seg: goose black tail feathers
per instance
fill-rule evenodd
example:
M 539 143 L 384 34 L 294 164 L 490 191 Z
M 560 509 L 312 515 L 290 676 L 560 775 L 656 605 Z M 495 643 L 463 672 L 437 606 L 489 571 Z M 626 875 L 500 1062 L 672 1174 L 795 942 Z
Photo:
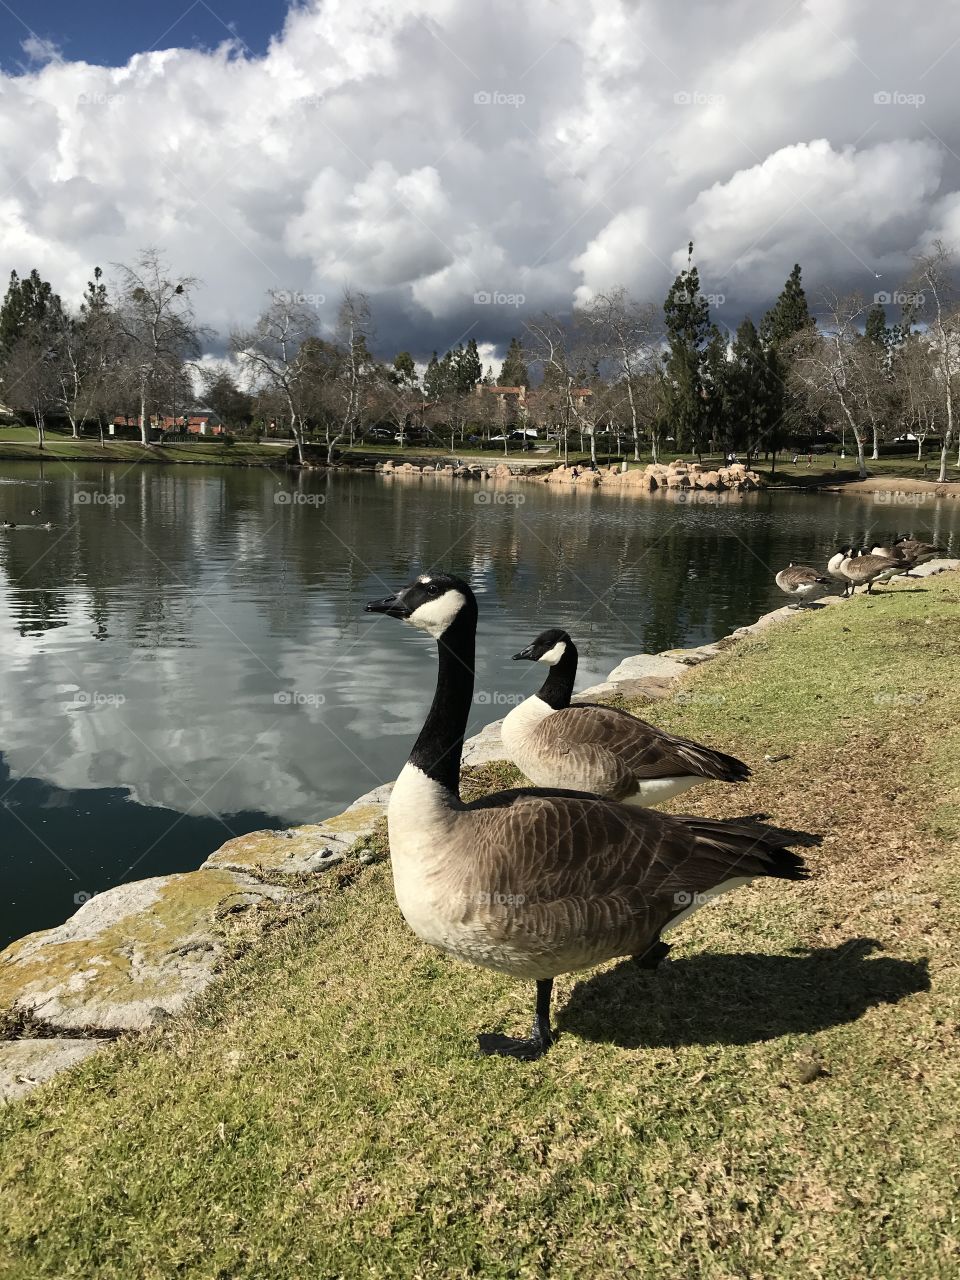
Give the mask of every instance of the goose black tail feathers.
M 729 820 L 714 820 L 697 816 L 682 816 L 678 819 L 693 831 L 701 848 L 706 847 L 715 855 L 729 861 L 731 874 L 747 876 L 767 876 L 791 880 L 803 880 L 809 878 L 809 871 L 802 857 L 793 851 L 792 846 L 807 848 L 818 846 L 822 841 L 822 835 L 773 827 L 753 819 Z
M 677 739 L 682 754 L 690 763 L 695 773 L 706 778 L 733 783 L 743 783 L 751 777 L 752 771 L 746 763 L 731 755 L 682 739 Z

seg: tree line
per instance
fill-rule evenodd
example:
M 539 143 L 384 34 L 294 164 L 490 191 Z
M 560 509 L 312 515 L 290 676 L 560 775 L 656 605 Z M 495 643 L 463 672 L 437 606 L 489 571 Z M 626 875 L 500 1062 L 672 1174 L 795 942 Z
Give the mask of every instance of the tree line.
M 850 441 L 862 476 L 884 443 L 910 435 L 921 457 L 926 440 L 937 442 L 943 480 L 955 437 L 954 404 L 960 360 L 960 306 L 951 251 L 940 242 L 915 260 L 912 276 L 893 295 L 823 294 L 815 322 L 797 264 L 759 325 L 746 316 L 733 332 L 713 320 L 690 244 L 687 261 L 661 303 L 635 299 L 623 287 L 605 291 L 566 315 L 544 314 L 528 319 L 510 343 L 498 376 L 484 367 L 474 337 L 420 366 L 408 350 L 387 361 L 376 356 L 371 301 L 361 291 L 345 290 L 332 327 L 323 328 L 317 311 L 302 294 L 274 290 L 254 324 L 229 334 L 230 365 L 210 368 L 199 360 L 210 333 L 197 323 L 193 301 L 199 281 L 173 273 L 157 251 L 146 249 L 132 266 L 118 265 L 112 287 L 97 266 L 78 307 L 68 307 L 35 269 L 22 278 L 13 271 L 0 310 L 0 401 L 33 422 L 42 448 L 48 422 L 66 423 L 73 435 L 104 432 L 118 416 L 135 420 L 145 445 L 161 421 L 182 422 L 199 398 L 233 430 L 289 434 L 304 461 L 308 444 L 320 445 L 329 461 L 373 432 L 461 445 L 500 439 L 506 452 L 510 430 L 547 432 L 565 455 L 572 438 L 585 450 L 659 456 L 668 445 L 678 453 L 715 453 L 776 456 L 833 436 Z

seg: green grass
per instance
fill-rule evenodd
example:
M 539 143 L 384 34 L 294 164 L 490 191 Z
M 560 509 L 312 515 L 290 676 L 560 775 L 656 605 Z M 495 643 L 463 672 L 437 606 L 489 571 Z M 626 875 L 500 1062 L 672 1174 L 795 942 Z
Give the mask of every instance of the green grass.
M 49 433 L 42 450 L 38 447 L 36 433 L 28 427 L 0 427 L 0 461 L 14 460 L 82 462 L 175 463 L 245 465 L 283 462 L 286 453 L 283 448 L 239 440 L 230 445 L 212 438 L 189 444 L 169 444 L 145 447 L 136 441 L 107 439 L 102 448 L 98 439 L 80 439 Z
M 826 833 L 808 884 L 763 883 L 729 896 L 677 930 L 672 956 L 653 976 L 616 963 L 557 982 L 558 1044 L 534 1065 L 477 1057 L 474 1036 L 481 1029 L 522 1030 L 530 1016 L 531 992 L 520 984 L 428 951 L 403 924 L 393 900 L 388 864 L 343 864 L 301 905 L 245 948 L 201 1007 L 141 1041 L 124 1041 L 0 1114 L 0 1274 L 12 1277 L 257 1277 L 616 1277 L 733 1280 L 742 1277 L 948 1277 L 960 1270 L 958 995 L 960 991 L 960 725 L 958 575 L 949 575 L 833 605 L 734 647 L 694 672 L 677 698 L 644 707 L 649 718 L 741 753 L 756 769 L 744 788 L 704 787 L 682 799 L 684 809 L 718 815 L 764 811 L 784 823 Z M 470 791 L 512 782 L 510 768 L 471 770 Z

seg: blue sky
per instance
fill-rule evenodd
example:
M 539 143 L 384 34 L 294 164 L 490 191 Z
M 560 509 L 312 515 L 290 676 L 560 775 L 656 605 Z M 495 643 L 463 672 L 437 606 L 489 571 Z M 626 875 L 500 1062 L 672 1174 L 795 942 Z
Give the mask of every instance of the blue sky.
M 289 0 L 136 0 L 128 5 L 106 4 L 99 0 L 0 0 L 0 46 L 3 68 L 9 72 L 29 62 L 21 46 L 31 35 L 57 46 L 65 59 L 121 66 L 132 54 L 153 48 L 186 47 L 212 48 L 234 34 L 256 55 L 264 52 L 271 36 L 282 28 Z

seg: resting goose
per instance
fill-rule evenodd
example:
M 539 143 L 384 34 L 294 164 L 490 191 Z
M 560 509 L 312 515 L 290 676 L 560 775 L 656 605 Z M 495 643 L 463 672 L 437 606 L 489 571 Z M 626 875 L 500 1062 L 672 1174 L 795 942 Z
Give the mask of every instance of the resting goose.
M 840 571 L 848 583 L 846 594 L 852 596 L 857 585 L 866 585 L 867 593 L 871 593 L 873 582 L 884 582 L 904 571 L 903 562 L 895 558 L 870 554 L 860 554 L 845 556 L 840 565 Z
M 899 558 L 908 563 L 911 569 L 944 554 L 944 550 L 934 545 L 910 538 L 901 536 L 890 547 L 873 547 L 873 554 L 887 555 L 895 559 Z
M 775 575 L 775 582 L 779 589 L 796 600 L 795 608 L 801 608 L 806 601 L 812 603 L 827 594 L 832 584 L 831 577 L 807 565 L 796 565 L 792 563 Z
M 669 734 L 624 711 L 595 704 L 570 705 L 578 664 L 578 650 L 567 632 L 555 628 L 542 633 L 526 648 L 514 656 L 514 660 L 540 661 L 549 666 L 549 672 L 539 692 L 512 710 L 503 722 L 501 733 L 505 748 L 515 764 L 534 784 L 585 791 L 627 804 L 646 806 L 659 804 L 708 779 L 739 783 L 750 777 L 750 767 L 734 757 Z
M 533 1034 L 524 1040 L 491 1033 L 480 1037 L 481 1052 L 523 1059 L 537 1058 L 551 1045 L 550 1004 L 554 976 L 627 955 L 650 967 L 667 951 L 659 935 L 716 895 L 763 875 L 798 881 L 807 875 L 802 860 L 790 847 L 812 838 L 763 826 L 751 820 L 729 821 L 670 816 L 571 791 L 536 789 L 503 791 L 465 805 L 459 794 L 459 772 L 464 734 L 472 702 L 477 604 L 470 587 L 461 579 L 445 574 L 424 575 L 388 598 L 367 603 L 366 610 L 404 620 L 436 639 L 440 661 L 435 693 L 427 718 L 392 792 L 387 814 L 396 899 L 406 921 L 422 940 L 465 961 L 537 983 Z

